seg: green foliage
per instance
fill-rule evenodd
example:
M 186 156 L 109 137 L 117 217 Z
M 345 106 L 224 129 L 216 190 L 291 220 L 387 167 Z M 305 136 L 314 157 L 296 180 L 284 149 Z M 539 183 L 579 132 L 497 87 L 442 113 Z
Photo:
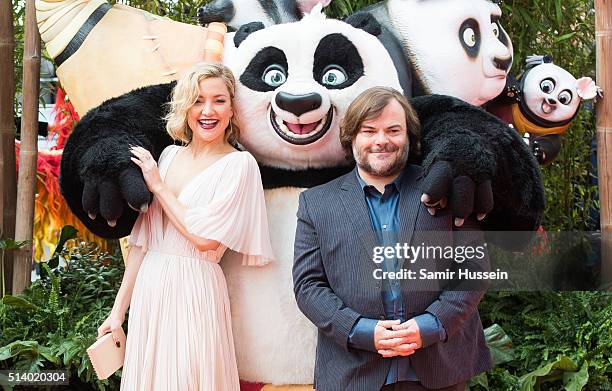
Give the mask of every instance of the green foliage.
M 498 323 L 512 341 L 514 358 L 490 371 L 486 374 L 488 387 L 481 388 L 493 390 L 548 390 L 552 391 L 571 390 L 612 390 L 612 294 L 608 292 L 539 292 L 518 294 L 500 293 L 489 293 L 479 307 L 483 325 Z M 477 381 L 473 381 L 473 390 L 482 389 L 474 386 Z M 480 378 L 478 384 L 483 384 Z
M 197 17 L 197 10 L 210 1 L 208 0 L 180 0 L 176 1 L 158 0 L 108 0 L 110 4 L 122 3 L 137 8 L 145 10 L 153 14 L 161 16 L 165 16 L 176 21 L 193 24 L 198 24 Z
M 333 0 L 330 4 L 325 10 L 326 15 L 331 18 L 342 19 L 367 6 L 379 2 L 375 0 Z
M 52 270 L 45 262 L 40 265 L 47 270 L 44 277 L 34 282 L 21 296 L 4 296 L 0 305 L 0 369 L 69 369 L 71 384 L 79 385 L 80 389 L 118 389 L 120 376 L 119 372 L 107 380 L 99 381 L 96 377 L 85 350 L 96 340 L 97 329 L 111 311 L 115 297 L 120 285 L 124 269 L 121 254 L 110 255 L 104 253 L 100 254 L 95 244 L 82 243 L 77 247 L 61 255 L 67 259 L 67 266 Z

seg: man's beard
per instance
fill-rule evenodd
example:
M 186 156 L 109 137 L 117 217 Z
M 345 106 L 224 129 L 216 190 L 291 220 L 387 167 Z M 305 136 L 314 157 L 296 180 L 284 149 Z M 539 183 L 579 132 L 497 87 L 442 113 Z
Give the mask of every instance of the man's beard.
M 382 148 L 369 148 L 362 156 L 361 152 L 353 148 L 353 153 L 357 166 L 362 170 L 374 176 L 386 177 L 394 175 L 400 172 L 406 165 L 408 157 L 408 146 L 407 144 L 400 148 L 389 144 Z M 395 152 L 399 150 L 400 151 L 396 158 L 391 163 L 380 168 L 373 168 L 369 161 L 366 153 L 379 152 Z

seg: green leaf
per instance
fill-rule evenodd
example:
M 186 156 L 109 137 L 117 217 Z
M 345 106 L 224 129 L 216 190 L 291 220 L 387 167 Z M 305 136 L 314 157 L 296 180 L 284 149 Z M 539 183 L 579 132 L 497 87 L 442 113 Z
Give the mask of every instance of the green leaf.
M 520 391 L 534 391 L 534 387 L 539 378 L 545 377 L 550 374 L 553 370 L 572 371 L 576 371 L 577 367 L 575 363 L 567 356 L 560 356 L 556 361 L 545 365 L 521 377 L 519 380 Z
M 2 299 L 2 303 L 6 305 L 22 308 L 26 309 L 37 310 L 40 308 L 26 299 L 22 297 L 9 295 L 5 295 Z
M 76 237 L 78 232 L 76 228 L 70 225 L 64 225 L 61 230 L 59 239 L 53 254 L 49 261 L 48 261 L 50 268 L 54 269 L 58 266 L 59 262 L 59 255 L 63 250 L 64 246 L 67 241 Z
M 495 366 L 514 360 L 514 351 L 510 337 L 506 334 L 502 327 L 497 324 L 493 324 L 492 326 L 487 327 L 484 331 L 486 342 L 490 350 L 494 366 Z
M 470 388 L 473 386 L 478 385 L 482 387 L 486 390 L 488 391 L 489 389 L 488 379 L 487 374 L 486 372 L 483 372 L 479 374 L 470 379 L 468 384 Z
M 588 382 L 589 378 L 589 374 L 588 370 L 589 366 L 586 360 L 581 367 L 580 371 L 576 372 L 566 372 L 563 377 L 564 387 L 565 391 L 581 391 Z
M 20 248 L 24 246 L 29 243 L 31 242 L 27 240 L 23 241 L 15 241 L 11 239 L 3 239 L 5 240 L 0 240 L 0 250 L 15 250 Z
M 53 354 L 50 348 L 44 346 L 40 346 L 39 351 L 40 355 L 44 357 L 46 360 L 54 364 L 59 365 L 61 361 L 60 358 Z
M 558 43 L 569 39 L 575 35 L 577 33 L 575 32 L 571 32 L 557 37 L 554 39 L 555 43 Z M 576 212 L 576 210 L 573 211 Z

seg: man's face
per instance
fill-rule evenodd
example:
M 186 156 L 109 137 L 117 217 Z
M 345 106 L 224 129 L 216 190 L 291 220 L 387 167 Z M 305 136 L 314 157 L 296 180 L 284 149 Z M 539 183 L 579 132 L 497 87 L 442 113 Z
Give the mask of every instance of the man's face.
M 408 157 L 408 137 L 405 113 L 401 105 L 395 99 L 391 99 L 387 105 L 378 117 L 363 122 L 353 141 L 352 150 L 358 167 L 371 175 L 385 177 L 397 174 L 404 168 Z

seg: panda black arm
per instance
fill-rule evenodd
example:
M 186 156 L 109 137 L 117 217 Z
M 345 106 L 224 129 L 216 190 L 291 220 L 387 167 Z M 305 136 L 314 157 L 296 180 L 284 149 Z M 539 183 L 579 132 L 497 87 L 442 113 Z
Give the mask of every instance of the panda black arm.
M 464 218 L 473 212 L 479 212 L 478 185 L 490 182 L 493 195 L 492 209 L 482 224 L 484 230 L 497 231 L 533 231 L 539 226 L 544 207 L 544 193 L 538 164 L 533 155 L 517 133 L 503 122 L 483 110 L 452 97 L 436 95 L 422 97 L 414 98 L 412 102 L 421 122 L 422 163 L 427 183 L 427 176 L 440 166 L 441 162 L 447 162 L 451 172 L 446 178 L 451 178 L 449 188 L 450 198 L 465 199 L 465 195 L 456 190 L 456 184 L 467 177 L 475 183 L 476 187 L 472 189 L 473 210 L 455 217 Z
M 128 235 L 138 215 L 134 208 L 146 207 L 151 200 L 151 196 L 144 182 L 141 171 L 130 159 L 129 144 L 139 145 L 149 150 L 156 160 L 164 148 L 173 142 L 166 132 L 163 117 L 165 113 L 165 103 L 169 101 L 170 93 L 174 83 L 141 88 L 105 102 L 88 112 L 78 123 L 66 144 L 61 161 L 60 188 L 63 195 L 72 211 L 84 224 L 90 230 L 97 235 L 108 238 L 116 238 Z

